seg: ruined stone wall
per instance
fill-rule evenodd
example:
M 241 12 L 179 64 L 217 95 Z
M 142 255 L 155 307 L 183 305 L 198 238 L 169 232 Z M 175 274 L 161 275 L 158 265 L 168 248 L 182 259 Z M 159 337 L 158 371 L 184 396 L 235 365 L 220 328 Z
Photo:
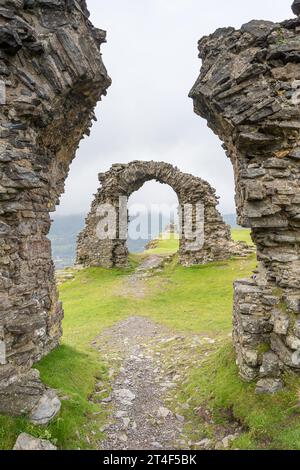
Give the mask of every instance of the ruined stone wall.
M 300 18 L 277 24 L 266 21 L 252 21 L 238 30 L 231 28 L 220 29 L 210 36 L 202 38 L 199 43 L 200 57 L 203 63 L 200 75 L 190 94 L 194 101 L 195 112 L 206 119 L 210 128 L 223 140 L 225 149 L 233 165 L 235 177 L 237 210 L 240 224 L 246 227 L 251 227 L 252 237 L 257 247 L 258 268 L 251 279 L 236 281 L 235 286 L 234 323 L 234 341 L 241 376 L 248 381 L 259 378 L 258 391 L 274 391 L 283 386 L 279 378 L 285 369 L 300 371 L 300 263 L 299 259 L 300 237 L 300 146 L 300 103 L 298 90 L 300 83 Z
M 47 238 L 50 225 L 49 212 L 53 211 L 63 190 L 69 167 L 83 134 L 88 132 L 93 116 L 94 107 L 110 83 L 99 52 L 99 45 L 105 41 L 105 32 L 95 29 L 89 21 L 85 0 L 2 0 L 0 8 L 0 131 L 0 352 L 0 412 L 7 411 L 18 413 L 22 405 L 15 396 L 15 406 L 10 410 L 7 401 L 10 393 L 6 386 L 20 381 L 20 374 L 26 373 L 34 363 L 58 344 L 61 334 L 62 307 L 58 299 L 55 284 L 50 242 Z M 25 411 L 25 391 L 18 387 Z M 7 96 L 4 101 L 4 88 Z
M 180 210 L 184 209 L 184 204 L 190 204 L 195 208 L 198 203 L 204 204 L 204 244 L 202 248 L 191 249 L 191 241 L 185 236 L 184 223 L 181 224 L 181 233 L 179 255 L 181 264 L 187 266 L 205 263 L 212 261 L 227 259 L 231 256 L 242 252 L 242 248 L 231 240 L 230 227 L 225 224 L 216 208 L 218 201 L 214 189 L 205 181 L 192 175 L 181 172 L 171 165 L 163 162 L 152 162 L 135 161 L 128 164 L 115 164 L 108 172 L 98 175 L 101 185 L 92 204 L 91 210 L 86 220 L 86 227 L 80 235 L 78 240 L 77 255 L 77 262 L 86 266 L 101 266 L 109 268 L 115 266 L 122 267 L 127 266 L 128 259 L 128 252 L 126 244 L 127 232 L 127 223 L 125 229 L 125 236 L 120 238 L 117 231 L 117 238 L 104 240 L 97 237 L 97 226 L 103 222 L 97 211 L 100 206 L 108 203 L 115 207 L 118 219 L 119 209 L 119 196 L 125 196 L 129 198 L 132 193 L 140 188 L 146 181 L 153 180 L 171 186 L 178 196 Z M 190 218 L 190 222 L 193 232 L 197 233 L 196 216 L 194 211 Z M 125 218 L 127 222 L 127 205 Z M 185 222 L 187 223 L 189 218 L 187 216 Z

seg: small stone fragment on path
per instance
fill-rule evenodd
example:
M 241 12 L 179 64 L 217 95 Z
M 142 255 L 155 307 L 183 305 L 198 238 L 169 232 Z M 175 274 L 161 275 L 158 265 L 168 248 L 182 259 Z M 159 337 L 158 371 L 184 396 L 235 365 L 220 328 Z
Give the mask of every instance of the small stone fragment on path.
M 52 445 L 50 441 L 36 438 L 28 434 L 24 433 L 23 433 L 21 434 L 20 434 L 17 440 L 13 449 L 13 450 L 22 451 L 34 451 L 38 450 L 40 451 L 57 450 L 57 448 L 53 445 Z
M 61 407 L 61 403 L 57 396 L 56 392 L 52 389 L 48 389 L 41 398 L 36 406 L 32 411 L 29 417 L 29 419 L 33 424 L 38 425 L 46 425 L 56 417 L 59 412 Z

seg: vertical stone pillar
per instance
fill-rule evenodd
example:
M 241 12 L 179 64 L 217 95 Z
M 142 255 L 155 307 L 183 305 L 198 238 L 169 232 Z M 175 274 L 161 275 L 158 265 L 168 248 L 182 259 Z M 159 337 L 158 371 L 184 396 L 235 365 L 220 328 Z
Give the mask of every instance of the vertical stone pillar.
M 47 238 L 50 226 L 50 212 L 54 210 L 64 189 L 64 183 L 80 140 L 90 127 L 95 105 L 110 83 L 99 52 L 99 46 L 105 39 L 105 33 L 94 28 L 89 21 L 85 1 L 59 0 L 52 2 L 26 2 L 22 0 L 2 0 L 0 10 L 0 225 L 0 413 L 7 412 L 18 414 L 30 411 L 40 397 L 43 387 L 30 369 L 32 365 L 59 344 L 62 332 L 61 323 L 63 312 L 56 289 L 50 242 Z
M 236 201 L 239 223 L 245 227 L 250 227 L 257 250 L 258 267 L 252 278 L 235 282 L 233 334 L 240 374 L 246 380 L 258 379 L 258 391 L 276 391 L 282 387 L 281 374 L 286 369 L 298 372 L 300 368 L 298 356 L 300 344 L 299 328 L 300 300 L 300 188 L 299 184 L 300 168 L 300 108 L 299 104 L 300 66 L 300 19 L 295 19 L 276 24 L 268 21 L 251 21 L 238 30 L 231 28 L 220 29 L 211 35 L 200 40 L 199 49 L 203 63 L 200 75 L 190 94 L 194 101 L 195 112 L 206 119 L 210 128 L 223 140 L 226 152 L 232 163 L 235 177 Z

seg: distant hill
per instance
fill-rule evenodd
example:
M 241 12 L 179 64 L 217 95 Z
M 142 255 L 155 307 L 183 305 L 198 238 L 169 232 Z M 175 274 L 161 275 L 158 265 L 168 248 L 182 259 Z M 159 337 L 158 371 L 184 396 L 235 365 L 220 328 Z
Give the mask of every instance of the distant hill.
M 52 243 L 52 248 L 53 258 L 56 269 L 62 269 L 66 267 L 71 266 L 74 264 L 76 256 L 76 247 L 78 235 L 85 225 L 85 214 L 75 214 L 77 215 L 59 216 L 54 216 L 49 235 L 49 238 Z M 148 237 L 144 239 L 133 240 L 129 238 L 127 243 L 129 251 L 133 253 L 143 252 L 148 242 L 160 233 L 159 227 L 153 227 Z M 168 220 L 164 220 L 165 224 L 169 221 Z
M 77 215 L 59 216 L 54 216 L 53 221 L 49 235 L 49 238 L 52 243 L 52 249 L 54 264 L 57 269 L 62 269 L 66 267 L 74 265 L 76 254 L 76 249 L 77 237 L 80 231 L 84 228 L 85 220 L 85 214 L 75 214 Z
M 58 216 L 53 215 L 53 221 L 49 237 L 52 243 L 52 247 L 53 257 L 56 269 L 61 269 L 73 265 L 75 261 L 77 237 L 80 231 L 84 228 L 86 214 L 74 214 L 76 215 Z M 128 247 L 130 252 L 135 253 L 143 252 L 148 242 L 158 236 L 169 222 L 169 218 L 163 216 L 160 221 L 156 220 L 152 227 L 150 227 L 148 237 L 142 239 L 134 240 L 130 238 L 128 240 Z M 226 223 L 235 228 L 237 227 L 236 218 L 236 214 L 228 214 L 223 216 Z M 141 220 L 142 224 L 146 224 L 147 214 Z

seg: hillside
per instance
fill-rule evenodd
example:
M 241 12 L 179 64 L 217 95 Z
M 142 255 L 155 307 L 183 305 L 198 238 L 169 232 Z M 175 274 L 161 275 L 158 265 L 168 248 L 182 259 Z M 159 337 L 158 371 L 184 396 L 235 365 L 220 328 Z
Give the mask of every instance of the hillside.
M 127 348 L 137 348 L 130 335 L 141 323 L 142 347 L 145 352 L 139 352 L 133 367 L 138 373 L 132 377 L 133 385 L 144 369 L 137 369 L 144 357 L 153 356 L 163 374 L 158 383 L 166 384 L 163 389 L 153 389 L 153 396 L 164 400 L 158 419 L 162 440 L 173 427 L 182 429 L 177 437 L 178 448 L 182 448 L 300 449 L 300 437 L 298 389 L 292 377 L 287 379 L 288 388 L 274 396 L 254 395 L 254 385 L 241 382 L 235 364 L 231 340 L 232 284 L 235 279 L 248 276 L 255 267 L 255 256 L 184 269 L 176 263 L 176 258 L 169 259 L 170 249 L 163 255 L 163 246 L 158 246 L 160 253 L 151 265 L 147 261 L 149 253 L 131 255 L 131 268 L 127 270 L 95 268 L 69 272 L 70 279 L 60 285 L 60 294 L 65 310 L 63 345 L 38 364 L 43 381 L 58 390 L 63 403 L 61 416 L 46 428 L 36 428 L 23 419 L 0 417 L 1 449 L 11 448 L 19 432 L 26 431 L 38 437 L 45 437 L 64 449 L 93 449 L 108 445 L 116 445 L 115 440 L 120 438 L 119 448 L 126 448 L 126 439 L 140 439 L 147 421 L 131 414 L 124 421 L 143 423 L 140 435 L 132 434 L 131 426 L 116 428 L 111 420 L 116 405 L 112 397 L 116 380 L 120 383 L 119 370 L 127 350 L 117 338 L 123 337 Z M 234 237 L 249 240 L 249 231 L 234 231 Z M 155 340 L 144 336 L 147 331 L 150 335 L 155 331 Z M 106 343 L 116 336 L 113 343 Z

